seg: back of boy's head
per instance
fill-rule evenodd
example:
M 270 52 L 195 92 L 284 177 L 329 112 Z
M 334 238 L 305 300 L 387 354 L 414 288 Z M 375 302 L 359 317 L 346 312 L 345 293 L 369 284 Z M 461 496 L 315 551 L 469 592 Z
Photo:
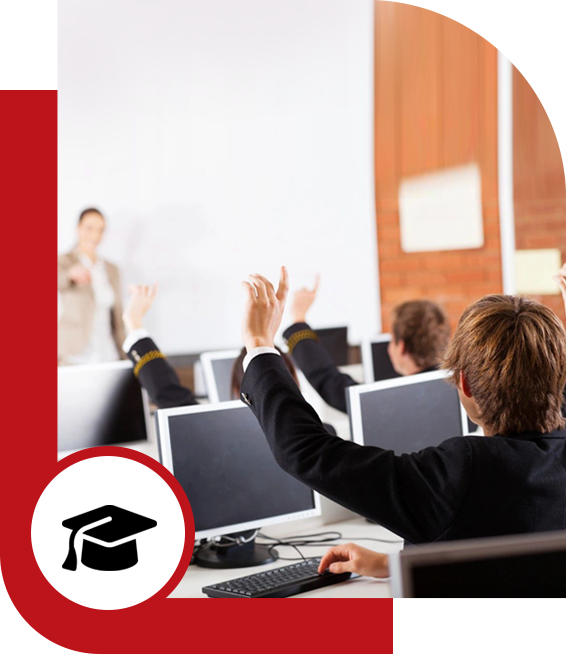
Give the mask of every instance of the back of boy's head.
M 403 341 L 407 351 L 417 366 L 423 369 L 430 368 L 439 364 L 450 337 L 450 328 L 447 315 L 439 305 L 429 300 L 414 300 L 403 303 L 395 308 L 393 314 L 393 324 L 392 329 L 395 342 Z
M 565 421 L 561 410 L 566 379 L 566 333 L 561 322 L 551 309 L 529 298 L 490 294 L 468 307 L 461 317 L 453 339 L 446 352 L 442 367 L 453 372 L 453 382 L 458 383 L 460 372 L 464 373 L 470 391 L 479 408 L 481 421 L 494 433 L 505 435 L 529 432 L 548 433 L 564 427 Z

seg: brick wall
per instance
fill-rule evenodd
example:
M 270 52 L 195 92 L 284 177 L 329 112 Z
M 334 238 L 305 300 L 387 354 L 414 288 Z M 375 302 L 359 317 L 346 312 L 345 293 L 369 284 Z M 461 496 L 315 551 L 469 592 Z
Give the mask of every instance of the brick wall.
M 501 291 L 501 270 L 497 180 L 497 50 L 478 35 L 448 18 L 413 6 L 389 2 L 376 2 L 375 22 L 375 149 L 376 201 L 380 281 L 384 332 L 389 330 L 391 310 L 400 301 L 425 296 L 440 302 L 448 312 L 453 327 L 466 306 L 484 294 Z M 481 169 L 485 244 L 482 249 L 408 254 L 401 251 L 398 206 L 398 189 L 401 178 L 477 161 Z
M 516 245 L 517 249 L 559 248 L 562 253 L 562 260 L 566 262 L 566 188 L 563 163 L 559 147 L 552 126 L 542 105 L 532 88 L 520 73 L 515 69 L 513 82 L 514 88 L 514 188 Z M 557 314 L 564 318 L 564 309 L 561 296 L 557 295 L 537 296 L 537 299 L 552 307 Z
M 389 331 L 391 311 L 396 304 L 408 299 L 426 297 L 440 302 L 448 312 L 453 328 L 465 306 L 486 294 L 502 291 L 497 175 L 497 51 L 492 45 L 467 28 L 441 15 L 410 5 L 377 1 L 375 5 L 375 152 L 376 212 L 383 330 Z M 557 141 L 545 111 L 533 90 L 519 72 L 514 70 L 514 189 L 517 249 L 560 248 L 566 262 L 566 189 L 562 159 Z M 404 178 L 470 162 L 479 163 L 482 179 L 482 198 L 485 244 L 481 249 L 425 253 L 405 253 L 401 251 L 398 205 L 399 181 Z M 564 318 L 564 310 L 560 295 L 538 297 Z

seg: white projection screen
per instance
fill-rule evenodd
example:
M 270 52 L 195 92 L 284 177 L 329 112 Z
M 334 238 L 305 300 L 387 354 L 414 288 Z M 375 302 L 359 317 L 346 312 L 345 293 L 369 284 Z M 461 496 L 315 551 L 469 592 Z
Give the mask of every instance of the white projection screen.
M 310 283 L 317 271 L 323 275 L 319 297 L 310 317 L 314 326 L 350 325 L 352 343 L 379 329 L 373 166 L 373 0 L 59 0 L 59 253 L 73 247 L 78 213 L 87 206 L 99 206 L 109 221 L 101 254 L 121 266 L 124 297 L 128 283 L 159 283 L 159 295 L 146 323 L 162 349 L 172 354 L 239 346 L 243 296 L 239 282 L 249 273 L 260 272 L 276 278 L 281 263 L 289 267 L 292 289 Z

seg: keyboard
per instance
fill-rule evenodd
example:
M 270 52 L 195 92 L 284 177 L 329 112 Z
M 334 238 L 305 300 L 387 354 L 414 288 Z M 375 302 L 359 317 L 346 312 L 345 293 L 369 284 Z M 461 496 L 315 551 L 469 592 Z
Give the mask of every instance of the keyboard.
M 313 558 L 294 564 L 239 578 L 217 584 L 204 587 L 202 592 L 212 598 L 283 598 L 311 590 L 328 586 L 348 580 L 352 576 L 350 572 L 334 574 L 327 571 L 321 574 L 317 571 L 321 558 Z

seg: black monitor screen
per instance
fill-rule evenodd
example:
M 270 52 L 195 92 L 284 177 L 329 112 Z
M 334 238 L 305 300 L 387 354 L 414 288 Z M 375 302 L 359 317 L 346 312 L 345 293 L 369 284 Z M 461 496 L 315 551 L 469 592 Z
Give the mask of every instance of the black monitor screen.
M 316 330 L 320 342 L 325 348 L 331 356 L 336 366 L 341 366 L 348 365 L 348 332 L 347 327 L 337 327 L 335 328 L 325 328 Z
M 388 351 L 389 341 L 384 342 L 375 342 L 371 343 L 373 367 L 374 381 L 380 381 L 399 377 L 400 376 L 394 369 L 389 356 Z
M 147 440 L 147 435 L 142 391 L 131 367 L 117 367 L 113 365 L 102 364 L 98 366 L 79 366 L 59 367 L 58 372 L 58 451 L 64 451 Z
M 232 370 L 235 358 L 212 359 L 211 362 L 212 368 L 220 402 L 229 401 L 237 398 L 232 397 L 231 390 L 231 386 Z
M 281 469 L 276 462 L 258 423 L 252 412 L 245 408 L 189 413 L 168 418 L 174 475 L 181 485 L 190 501 L 197 531 L 201 531 L 308 510 L 315 508 L 313 492 Z
M 396 454 L 415 452 L 430 446 L 438 445 L 449 438 L 463 435 L 459 399 L 457 390 L 442 379 L 427 381 L 367 392 L 360 395 L 364 444 L 394 450 Z
M 412 570 L 412 597 L 446 598 L 469 597 L 522 597 L 564 597 L 566 586 L 566 548 L 562 551 L 556 551 L 532 553 L 432 564 L 417 564 Z

